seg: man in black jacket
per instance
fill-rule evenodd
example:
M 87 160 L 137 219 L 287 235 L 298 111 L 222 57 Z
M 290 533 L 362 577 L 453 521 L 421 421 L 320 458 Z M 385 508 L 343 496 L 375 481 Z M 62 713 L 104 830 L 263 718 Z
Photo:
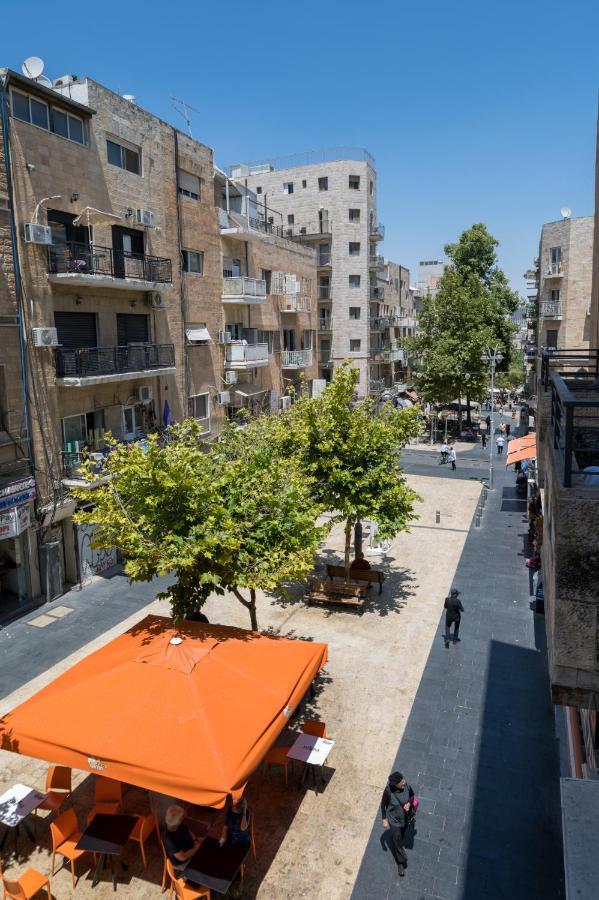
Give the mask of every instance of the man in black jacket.
M 398 874 L 403 877 L 408 864 L 407 857 L 404 847 L 404 837 L 408 822 L 414 791 L 407 783 L 402 773 L 396 771 L 390 775 L 381 800 L 381 811 L 383 822 L 383 827 L 390 828 L 393 845 L 393 852 L 398 868 Z
M 458 635 L 461 619 L 461 613 L 464 609 L 459 598 L 460 593 L 457 589 L 453 588 L 448 596 L 445 600 L 444 607 L 446 611 L 445 638 L 445 647 L 448 648 L 450 639 L 451 625 L 454 624 L 454 628 L 453 639 L 454 643 L 461 641 Z

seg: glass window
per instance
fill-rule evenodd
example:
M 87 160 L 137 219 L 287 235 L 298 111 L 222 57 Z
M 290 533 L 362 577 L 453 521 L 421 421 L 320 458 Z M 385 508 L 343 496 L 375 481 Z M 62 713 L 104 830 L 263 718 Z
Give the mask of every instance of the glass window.
M 287 224 L 292 225 L 294 224 L 294 214 L 288 214 L 287 217 Z
M 194 395 L 189 397 L 188 406 L 188 412 L 189 416 L 199 420 L 205 426 L 201 429 L 203 433 L 210 431 L 210 401 L 208 392 L 202 394 Z
M 353 175 L 349 175 L 349 188 L 351 189 L 360 190 L 360 176 Z
M 257 194 L 261 194 L 262 192 L 262 188 L 261 186 L 257 186 L 256 188 L 256 192 Z
M 177 170 L 177 181 L 179 194 L 195 200 L 199 200 L 201 195 L 201 187 L 200 178 L 196 175 L 181 170 Z
M 372 197 L 373 194 L 373 181 L 371 180 L 369 184 L 369 192 Z
M 29 99 L 27 96 L 16 91 L 12 91 L 11 95 L 12 105 L 12 113 L 15 117 L 30 123 Z
M 304 179 L 302 181 L 302 187 L 304 190 L 307 186 L 307 181 L 308 180 Z
M 349 256 L 356 256 L 360 254 L 360 242 L 349 242 Z
M 360 307 L 349 307 L 349 318 L 352 320 L 359 320 L 360 318 L 360 311 L 361 313 Z
M 141 151 L 123 146 L 111 140 L 107 139 L 107 157 L 109 163 L 136 174 L 141 174 Z
M 204 256 L 203 252 L 184 250 L 183 253 L 183 268 L 185 272 L 203 275 L 203 266 Z
M 294 186 L 292 182 L 288 182 L 283 184 L 283 189 L 284 193 L 288 194 L 292 194 L 294 191 Z
M 86 420 L 86 416 L 82 414 L 66 417 L 62 419 L 63 433 L 63 439 L 65 445 L 77 443 L 78 444 L 83 444 L 87 441 Z
M 52 131 L 57 134 L 68 139 L 69 135 L 67 117 L 66 113 L 56 109 L 52 109 L 51 113 Z
M 349 221 L 352 222 L 359 222 L 360 220 L 360 209 L 351 209 L 350 207 L 349 212 Z
M 107 140 L 107 154 L 108 162 L 121 168 L 121 146 L 110 140 Z
M 356 352 L 360 351 L 361 347 L 361 339 L 350 339 L 350 351 L 352 352 Z
M 358 275 L 348 275 L 349 283 L 350 288 L 359 288 L 361 281 L 361 277 L 358 273 Z
M 46 104 L 31 97 L 30 100 L 31 123 L 37 126 L 45 129 L 49 129 L 48 116 L 48 108 Z
M 69 134 L 69 138 L 73 141 L 83 144 L 85 143 L 85 136 L 83 122 L 79 119 L 69 115 L 68 118 Z
M 126 147 L 122 147 L 123 155 L 123 166 L 126 170 L 136 174 L 140 174 L 140 154 L 136 151 Z
M 318 180 L 318 187 L 320 191 L 327 191 L 328 189 L 328 177 L 319 177 Z

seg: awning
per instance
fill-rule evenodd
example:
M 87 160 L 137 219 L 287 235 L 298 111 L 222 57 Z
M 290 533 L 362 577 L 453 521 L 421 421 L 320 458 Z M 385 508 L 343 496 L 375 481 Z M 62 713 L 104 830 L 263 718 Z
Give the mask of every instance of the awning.
M 170 618 L 149 615 L 122 635 L 79 662 L 0 720 L 0 746 L 5 750 L 104 776 L 196 804 L 223 807 L 229 794 L 238 799 L 246 783 L 289 720 L 327 658 L 327 644 L 290 639 L 234 628 L 185 621 L 175 628 Z
M 509 442 L 509 452 L 519 450 L 532 445 L 536 443 L 536 434 L 533 432 L 519 438 L 512 438 Z
M 198 327 L 194 328 L 186 328 L 185 331 L 187 340 L 191 343 L 196 343 L 210 341 L 211 338 L 207 328 L 203 327 Z
M 257 385 L 246 383 L 238 383 L 235 389 L 235 393 L 243 397 L 250 398 L 261 394 L 266 393 L 266 389 Z
M 122 217 L 114 214 L 96 209 L 88 206 L 72 221 L 75 226 L 83 226 L 106 223 L 111 224 L 117 221 L 122 221 Z
M 536 437 L 533 442 L 529 444 L 519 448 L 512 449 L 512 441 L 508 445 L 508 452 L 506 462 L 506 467 L 520 461 L 527 459 L 535 458 L 537 454 Z

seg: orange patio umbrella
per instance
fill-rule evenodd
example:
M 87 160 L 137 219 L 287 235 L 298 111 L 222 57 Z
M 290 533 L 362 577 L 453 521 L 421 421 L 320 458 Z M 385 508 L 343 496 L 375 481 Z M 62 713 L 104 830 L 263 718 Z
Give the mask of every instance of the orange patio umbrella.
M 76 665 L 0 720 L 0 745 L 4 749 L 126 782 L 194 803 L 219 807 L 225 804 L 228 794 L 238 797 L 326 661 L 328 644 L 281 638 L 234 628 L 185 621 L 175 628 L 170 618 L 150 616 Z
M 508 445 L 508 452 L 506 462 L 506 467 L 520 461 L 527 459 L 535 458 L 537 454 L 536 436 L 533 434 L 520 439 L 511 441 Z

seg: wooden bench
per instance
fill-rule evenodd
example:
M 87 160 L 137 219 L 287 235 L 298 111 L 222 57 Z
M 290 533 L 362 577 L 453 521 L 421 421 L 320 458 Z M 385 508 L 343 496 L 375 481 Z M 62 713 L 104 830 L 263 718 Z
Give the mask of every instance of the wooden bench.
M 366 596 L 366 589 L 361 585 L 351 582 L 343 584 L 335 584 L 311 577 L 308 581 L 308 589 L 305 595 L 305 599 L 309 604 L 316 603 L 330 604 L 360 608 L 364 603 Z
M 379 584 L 379 593 L 382 593 L 382 588 L 384 580 L 384 573 L 379 570 L 373 569 L 356 569 L 350 567 L 350 578 L 354 581 L 358 582 L 360 581 Z M 345 579 L 346 573 L 345 567 L 331 564 L 327 564 L 326 569 L 327 575 L 331 580 L 336 577 Z

